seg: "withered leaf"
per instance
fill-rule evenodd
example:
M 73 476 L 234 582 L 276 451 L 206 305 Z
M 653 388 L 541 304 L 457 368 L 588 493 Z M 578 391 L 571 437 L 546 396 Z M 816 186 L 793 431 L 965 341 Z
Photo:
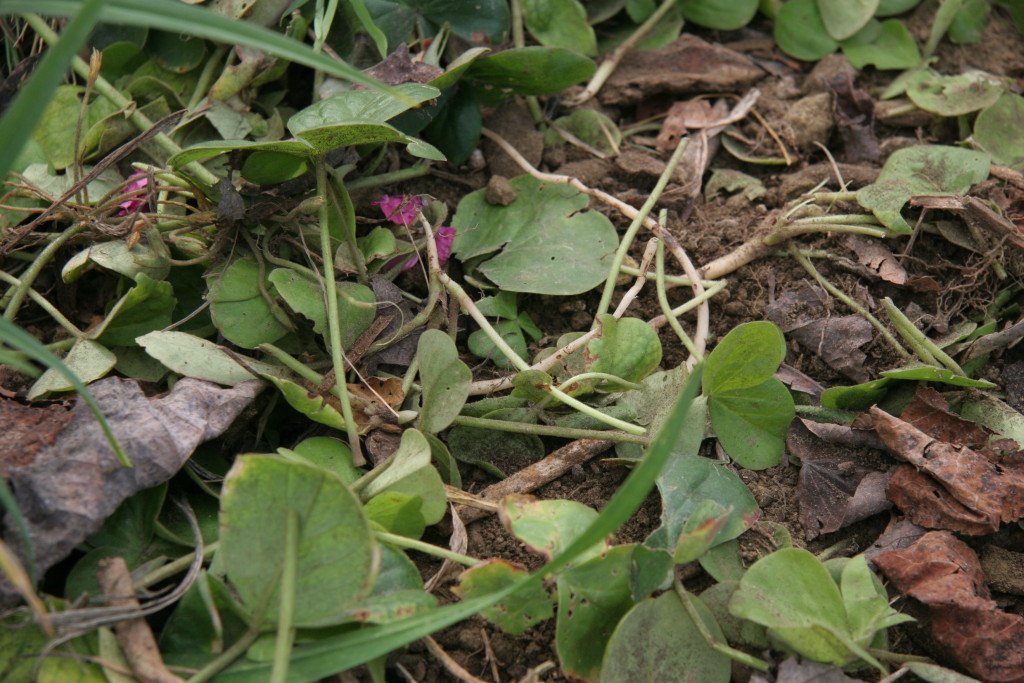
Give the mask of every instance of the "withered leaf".
M 869 413 L 875 429 L 888 448 L 939 482 L 952 497 L 990 523 L 997 527 L 1000 522 L 1012 522 L 1024 516 L 1024 465 L 1019 458 L 1005 458 L 998 465 L 982 455 L 968 448 L 937 440 L 910 424 L 876 407 L 871 408 Z
M 987 681 L 1018 683 L 1024 681 L 1024 617 L 999 610 L 996 603 L 990 597 L 978 558 L 972 549 L 947 531 L 933 531 L 924 535 L 908 548 L 879 554 L 873 561 L 900 592 L 919 601 L 927 607 L 933 636 L 945 648 L 945 652 L 972 675 Z
M 830 533 L 892 507 L 885 493 L 888 474 L 877 469 L 871 458 L 848 448 L 828 443 L 813 434 L 803 420 L 795 420 L 791 426 L 787 439 L 787 450 L 801 459 L 798 489 L 800 508 L 800 518 L 809 539 L 823 533 Z
M 869 162 L 877 162 L 881 154 L 879 143 L 874 130 L 874 103 L 871 97 L 866 91 L 854 87 L 851 76 L 848 72 L 838 74 L 828 82 L 833 98 L 833 110 L 838 130 L 843 140 L 846 161 L 850 163 Z
M 922 387 L 917 390 L 913 399 L 902 412 L 900 416 L 903 420 L 932 437 L 959 446 L 985 446 L 989 440 L 989 432 L 976 423 L 965 419 L 950 411 L 947 402 L 939 392 L 930 387 Z
M 858 262 L 878 273 L 881 278 L 889 282 L 899 285 L 905 284 L 909 278 L 907 272 L 888 248 L 878 240 L 873 240 L 857 235 L 849 235 L 845 241 L 846 246 L 856 253 Z
M 134 467 L 121 466 L 89 408 L 79 400 L 71 414 L 71 420 L 53 443 L 39 450 L 30 463 L 10 467 L 8 475 L 33 542 L 39 576 L 99 529 L 107 517 L 128 497 L 170 479 L 188 459 L 198 444 L 221 435 L 259 391 L 261 384 L 257 379 L 228 388 L 189 378 L 181 379 L 168 394 L 148 399 L 135 381 L 107 377 L 89 387 Z M 9 516 L 4 525 L 4 541 L 18 553 L 21 549 L 19 530 Z M 9 606 L 19 599 L 10 584 L 3 580 L 0 584 L 0 604 Z
M 889 498 L 914 524 L 931 529 L 945 529 L 968 535 L 985 535 L 993 533 L 998 530 L 999 522 L 986 515 L 982 515 L 962 504 L 934 479 L 909 465 L 901 465 L 893 474 L 889 481 L 887 493 Z

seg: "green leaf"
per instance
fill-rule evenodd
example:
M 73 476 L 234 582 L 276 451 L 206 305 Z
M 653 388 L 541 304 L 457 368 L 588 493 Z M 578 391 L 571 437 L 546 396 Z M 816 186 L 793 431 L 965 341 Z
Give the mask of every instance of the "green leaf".
M 146 54 L 160 67 L 177 73 L 186 73 L 198 67 L 204 60 L 207 52 L 205 41 L 179 32 L 171 32 L 155 30 L 149 32 L 145 45 Z
M 282 394 L 289 405 L 295 410 L 314 421 L 339 430 L 345 429 L 345 422 L 340 410 L 334 407 L 325 397 L 287 379 L 263 373 L 263 377 L 275 385 Z
M 715 534 L 709 548 L 737 537 L 752 525 L 759 515 L 757 503 L 743 481 L 722 462 L 698 456 L 675 455 L 658 476 L 657 485 L 662 498 L 661 526 L 645 544 L 649 546 L 661 547 L 675 554 L 678 541 L 687 527 L 693 529 L 720 515 L 720 510 L 728 510 L 728 519 Z M 659 542 L 665 540 L 664 546 Z
M 62 269 L 62 279 L 69 283 L 77 280 L 93 264 L 135 280 L 140 274 L 144 274 L 153 280 L 165 280 L 170 272 L 169 253 L 165 245 L 160 241 L 140 241 L 131 249 L 124 240 L 113 240 L 93 245 L 75 255 L 67 261 Z
M 558 128 L 574 135 L 593 147 L 609 155 L 615 154 L 622 141 L 621 130 L 608 116 L 595 110 L 583 109 L 577 109 L 570 114 L 557 119 L 553 122 Z M 566 142 L 558 131 L 553 127 L 545 134 L 545 145 L 562 144 Z
M 266 604 L 265 618 L 272 622 L 277 618 L 279 606 L 279 583 L 286 545 L 287 513 L 295 513 L 299 518 L 298 575 L 295 591 L 294 618 L 296 625 L 323 625 L 334 623 L 351 606 L 369 594 L 376 577 L 379 559 L 368 521 L 358 501 L 337 475 L 318 467 L 297 462 L 274 455 L 247 455 L 238 458 L 225 479 L 221 499 L 219 563 L 248 610 L 255 611 Z
M 325 336 L 328 329 L 328 321 L 324 291 L 319 283 L 290 268 L 277 268 L 270 272 L 267 279 L 292 310 L 312 321 L 314 332 Z M 335 282 L 338 293 L 338 314 L 342 348 L 349 349 L 364 331 L 369 328 L 376 316 L 376 298 L 372 290 L 364 285 L 350 282 Z
M 155 331 L 139 337 L 135 341 L 151 356 L 162 363 L 171 370 L 182 375 L 231 386 L 257 377 L 239 363 L 221 347 L 214 343 L 184 332 L 172 331 Z M 243 360 L 249 368 L 259 373 L 283 377 L 289 374 L 283 368 L 237 354 L 232 355 Z
M 486 35 L 492 44 L 501 44 L 509 25 L 509 10 L 507 2 L 498 0 L 363 0 L 375 24 L 384 32 L 388 39 L 389 50 L 393 50 L 416 29 L 426 33 L 426 37 L 433 37 L 442 25 L 448 25 L 452 32 L 467 40 L 474 40 L 476 32 Z
M 270 142 L 259 142 L 244 140 L 212 140 L 196 143 L 173 155 L 169 158 L 168 163 L 171 167 L 179 168 L 194 161 L 200 161 L 220 155 L 238 150 L 245 152 L 295 156 L 303 159 L 314 156 L 316 150 L 312 145 L 303 140 L 290 139 Z
M 874 15 L 880 0 L 816 0 L 817 6 L 824 25 L 829 35 L 838 42 L 844 40 L 857 33 Z
M 675 591 L 669 591 L 656 598 L 644 600 L 627 613 L 615 630 L 605 652 L 601 676 L 602 683 L 630 683 L 643 680 L 691 680 L 709 683 L 727 683 L 731 677 L 731 665 L 729 657 L 714 650 L 701 634 Z M 721 629 L 705 606 L 698 600 L 691 598 L 691 603 L 706 627 L 718 642 L 725 642 Z
M 625 318 L 617 319 L 609 314 L 602 314 L 597 318 L 601 329 L 601 335 L 589 342 L 585 356 L 589 361 L 588 371 L 607 373 L 631 382 L 638 382 L 644 379 L 660 364 L 662 357 L 662 347 L 657 333 L 645 322 L 637 318 Z
M 834 52 L 839 46 L 838 42 L 829 36 L 817 7 L 816 0 L 787 0 L 778 11 L 774 25 L 774 36 L 777 44 L 786 53 L 798 59 L 814 61 Z
M 541 183 L 527 174 L 509 181 L 518 196 L 509 206 L 493 206 L 487 203 L 484 190 L 473 192 L 462 199 L 451 222 L 458 232 L 453 245 L 454 253 L 462 260 L 499 251 L 497 255 L 481 264 L 478 270 L 503 290 L 558 295 L 581 294 L 604 281 L 609 263 L 618 241 L 614 227 L 606 217 L 595 211 L 581 211 L 588 204 L 588 198 L 571 186 Z
M 1003 94 L 1007 92 L 1007 83 L 984 72 L 972 70 L 953 75 L 942 75 L 932 71 L 924 71 L 908 85 L 906 92 L 911 101 L 921 109 L 946 117 L 958 116 L 983 109 L 997 102 Z
M 479 143 L 482 125 L 481 111 L 474 89 L 460 84 L 455 92 L 423 132 L 425 138 L 437 146 L 453 165 L 460 165 L 466 162 Z
M 981 42 L 985 27 L 986 27 L 991 9 L 991 3 L 986 0 L 966 0 L 955 16 L 949 30 L 948 35 L 951 41 L 958 44 L 968 44 Z
M 684 18 L 702 26 L 719 30 L 735 30 L 744 27 L 752 20 L 758 9 L 758 0 L 683 0 L 679 4 Z
M 373 478 L 360 492 L 361 499 L 368 500 L 384 492 L 394 492 L 419 496 L 421 500 L 421 513 L 427 525 L 435 524 L 443 517 L 447 509 L 447 501 L 444 485 L 437 471 L 432 465 L 432 454 L 430 445 L 424 435 L 415 429 L 406 429 L 402 434 L 401 442 L 398 449 L 385 465 L 380 473 L 372 472 Z
M 881 372 L 884 377 L 893 379 L 935 381 L 956 386 L 987 388 L 996 388 L 996 385 L 986 380 L 977 380 L 961 376 L 947 369 L 923 364 L 915 364 Z
M 374 497 L 365 503 L 364 509 L 368 518 L 373 522 L 384 528 L 387 532 L 411 538 L 417 539 L 422 536 L 426 526 L 421 512 L 422 502 L 418 495 L 387 491 Z
M 990 154 L 994 163 L 1019 170 L 1024 169 L 1024 136 L 1014 133 L 1024 129 L 1024 97 L 1006 92 L 997 101 L 980 112 L 975 121 L 972 139 L 982 149 Z
M 500 461 L 517 465 L 519 469 L 539 460 L 546 454 L 543 442 L 537 435 L 498 431 L 458 425 L 448 434 L 448 445 L 453 456 L 459 461 L 477 466 L 499 478 L 504 478 L 507 474 L 496 467 L 491 461 Z
M 846 561 L 841 572 L 840 587 L 846 611 L 849 628 L 853 638 L 857 642 L 868 644 L 875 638 L 877 632 L 898 624 L 914 620 L 912 616 L 900 614 L 890 607 L 886 590 L 879 579 L 871 572 L 863 555 L 858 555 Z
M 882 22 L 878 27 L 877 34 L 867 41 L 858 40 L 859 34 L 842 43 L 842 49 L 844 54 L 855 68 L 860 69 L 868 65 L 872 65 L 879 69 L 910 69 L 920 62 L 920 53 L 916 42 L 902 21 L 893 19 Z
M 340 440 L 329 437 L 310 437 L 297 444 L 291 451 L 313 464 L 335 473 L 349 486 L 364 473 L 354 465 L 352 452 L 349 446 Z
M 528 584 L 491 606 L 481 611 L 483 616 L 510 635 L 519 635 L 534 625 L 551 617 L 554 613 L 554 603 L 544 586 L 537 584 Z M 500 559 L 490 559 L 467 570 L 460 577 L 460 583 L 452 591 L 466 599 L 486 595 L 517 584 L 528 574 L 525 568 Z
M 447 334 L 438 330 L 428 330 L 419 337 L 417 352 L 422 389 L 422 406 L 418 421 L 419 429 L 435 434 L 449 427 L 461 410 L 469 394 L 469 388 L 473 378 L 470 368 L 460 360 L 455 344 Z
M 775 552 L 757 561 L 747 570 L 729 604 L 729 611 L 734 615 L 768 627 L 770 633 L 796 652 L 815 661 L 842 666 L 858 659 L 840 640 L 840 636 L 849 636 L 846 611 L 839 588 L 821 562 L 808 551 L 796 548 L 787 548 Z
M 832 387 L 823 392 L 821 399 L 822 407 L 827 409 L 856 411 L 864 410 L 877 403 L 886 395 L 888 386 L 893 380 L 884 378 L 853 386 L 843 387 Z
M 226 339 L 244 348 L 252 349 L 263 343 L 271 343 L 287 334 L 289 330 L 275 316 L 268 301 L 263 295 L 259 286 L 260 268 L 254 259 L 242 258 L 234 261 L 219 275 L 210 279 L 208 296 L 213 323 Z
M 676 542 L 673 560 L 676 564 L 683 564 L 697 560 L 714 545 L 717 537 L 731 518 L 731 509 L 725 507 L 714 501 L 706 500 L 699 504 L 684 526 L 681 534 Z
M 890 156 L 876 182 L 860 189 L 857 194 L 857 201 L 865 208 L 873 212 L 880 222 L 896 234 L 912 234 L 912 228 L 901 215 L 901 210 L 911 197 L 918 194 L 965 194 L 973 184 L 984 181 L 989 175 L 990 160 L 987 154 L 955 147 L 926 145 L 901 149 Z
M 703 382 L 703 392 L 709 396 L 757 386 L 774 376 L 786 353 L 785 340 L 780 330 L 773 323 L 760 321 L 742 324 L 732 329 L 718 344 L 708 357 Z
M 502 523 L 510 533 L 524 543 L 529 550 L 549 560 L 570 545 L 593 522 L 598 513 L 590 507 L 572 500 L 537 500 L 530 496 L 510 495 L 503 500 L 498 510 Z M 606 551 L 610 547 L 606 540 L 579 556 L 578 562 L 585 561 Z
M 491 360 L 498 367 L 504 369 L 513 369 L 515 365 L 494 343 L 484 330 L 474 330 L 467 340 L 467 345 L 471 353 L 483 359 Z M 521 359 L 525 359 L 527 354 L 527 343 L 521 327 L 517 321 L 503 320 L 493 326 L 501 337 Z
M 558 615 L 556 623 L 556 648 L 563 671 L 574 680 L 598 680 L 605 648 L 613 630 L 623 616 L 633 605 L 628 579 L 635 545 L 614 546 L 604 555 L 582 563 L 563 572 L 558 579 Z
M 169 326 L 172 320 L 171 315 L 176 305 L 172 283 L 155 281 L 143 273 L 139 273 L 136 279 L 138 284 L 128 290 L 122 298 L 115 303 L 100 326 L 89 335 L 97 341 L 108 346 L 133 346 L 137 337 Z
M 240 171 L 242 176 L 251 183 L 258 184 L 276 184 L 299 177 L 309 170 L 307 160 L 302 157 L 283 152 L 259 150 L 252 152 L 245 160 Z
M 574 52 L 556 47 L 532 46 L 505 50 L 496 54 L 484 56 L 476 60 L 468 70 L 466 78 L 479 81 L 523 95 L 542 95 L 553 94 L 590 78 L 596 69 L 593 61 Z
M 105 376 L 114 366 L 117 360 L 116 356 L 100 343 L 89 340 L 78 340 L 64 359 L 64 364 L 82 383 L 89 383 Z M 63 371 L 51 367 L 42 374 L 30 388 L 27 394 L 28 399 L 35 399 L 50 391 L 69 391 L 75 387 Z
M 778 465 L 785 446 L 785 439 L 789 426 L 795 415 L 794 402 L 788 390 L 780 380 L 772 378 L 757 386 L 716 393 L 709 396 L 708 404 L 712 427 L 723 448 L 738 464 L 749 469 L 759 470 Z
M 587 21 L 586 11 L 578 0 L 523 0 L 522 7 L 524 22 L 531 35 L 542 45 L 568 49 L 590 57 L 597 56 L 596 38 L 593 30 Z
M 897 14 L 901 14 L 913 8 L 919 4 L 922 0 L 880 0 L 875 13 L 875 17 L 889 16 Z

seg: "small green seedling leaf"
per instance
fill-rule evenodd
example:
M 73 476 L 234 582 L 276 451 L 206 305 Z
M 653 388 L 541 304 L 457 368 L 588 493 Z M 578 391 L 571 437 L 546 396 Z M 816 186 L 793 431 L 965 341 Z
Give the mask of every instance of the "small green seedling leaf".
M 904 23 L 894 18 L 880 23 L 873 21 L 858 33 L 841 44 L 844 55 L 849 59 L 850 63 L 859 70 L 870 64 L 881 70 L 910 69 L 920 63 L 920 53 L 916 42 Z
M 460 260 L 500 252 L 479 266 L 479 271 L 505 291 L 560 295 L 581 294 L 603 282 L 618 239 L 615 229 L 606 217 L 596 211 L 583 211 L 589 201 L 586 196 L 570 186 L 540 182 L 527 174 L 509 181 L 518 197 L 508 206 L 493 206 L 487 202 L 484 189 L 463 197 L 451 222 L 458 232 L 453 245 L 453 252 Z
M 601 664 L 607 642 L 615 626 L 633 605 L 629 584 L 634 545 L 614 546 L 605 554 L 568 569 L 558 577 L 558 615 L 556 623 L 556 648 L 563 671 L 574 679 L 595 681 L 599 679 Z
M 679 4 L 684 18 L 702 26 L 719 30 L 737 30 L 747 25 L 753 18 L 757 11 L 759 3 L 755 0 L 682 0 Z
M 837 41 L 844 40 L 856 34 L 874 15 L 880 0 L 816 0 L 817 6 L 824 25 L 830 36 Z
M 731 677 L 731 661 L 728 656 L 716 651 L 703 637 L 676 593 L 671 590 L 657 597 L 644 600 L 627 613 L 613 633 L 606 650 L 600 680 L 604 683 L 631 683 L 642 680 L 691 680 L 712 683 L 727 683 Z M 725 637 L 710 611 L 699 600 L 691 599 L 691 603 L 711 636 L 719 642 L 725 642 Z
M 272 455 L 247 455 L 238 458 L 225 479 L 221 499 L 219 562 L 248 610 L 254 611 L 265 605 L 265 618 L 272 623 L 278 616 L 280 575 L 286 544 L 288 512 L 296 514 L 299 520 L 298 559 L 299 564 L 294 607 L 294 622 L 298 625 L 327 625 L 341 620 L 347 608 L 369 595 L 375 580 L 379 563 L 379 552 L 373 539 L 368 521 L 359 502 L 337 475 L 321 468 Z
M 144 274 L 155 280 L 165 280 L 170 272 L 169 254 L 162 241 L 155 240 L 152 245 L 148 241 L 141 241 L 131 248 L 122 240 L 113 240 L 96 244 L 78 253 L 67 261 L 62 270 L 62 277 L 65 282 L 75 282 L 92 264 L 120 274 L 134 280 L 140 274 Z
M 702 385 L 705 394 L 711 396 L 724 392 L 743 389 L 760 385 L 772 377 L 785 357 L 785 340 L 781 332 L 774 324 L 767 322 L 751 322 L 737 326 L 723 338 L 708 357 Z
M 564 48 L 590 57 L 597 56 L 596 38 L 593 29 L 587 22 L 586 10 L 578 0 L 524 0 L 522 9 L 525 26 L 532 36 L 542 45 Z
M 90 332 L 89 336 L 99 342 L 109 346 L 133 346 L 137 337 L 168 326 L 172 323 L 171 316 L 177 302 L 173 294 L 172 283 L 153 280 L 142 271 L 135 276 L 137 284 L 126 292 L 113 306 L 100 326 Z
M 954 147 L 922 145 L 897 151 L 890 156 L 876 182 L 860 189 L 857 194 L 857 200 L 864 208 L 873 212 L 880 222 L 896 234 L 912 234 L 912 228 L 901 215 L 901 210 L 912 196 L 920 194 L 936 195 L 965 194 L 973 184 L 984 181 L 989 175 L 990 160 L 988 154 Z
M 772 378 L 757 386 L 727 391 L 711 395 L 707 401 L 712 427 L 723 448 L 739 464 L 746 468 L 758 470 L 777 465 L 784 449 L 786 433 L 795 415 L 795 406 L 789 391 L 780 380 Z
M 87 384 L 103 377 L 113 368 L 117 361 L 116 355 L 100 343 L 89 340 L 78 340 L 63 360 L 64 364 L 82 383 Z M 52 391 L 68 391 L 75 387 L 65 374 L 55 368 L 48 368 L 30 388 L 27 394 L 28 399 L 34 399 Z
M 832 387 L 823 392 L 821 399 L 822 407 L 827 409 L 855 411 L 864 410 L 877 403 L 884 398 L 893 379 L 884 378 L 857 385 L 844 387 Z
M 262 185 L 276 184 L 290 180 L 302 175 L 310 169 L 306 158 L 282 152 L 258 150 L 251 153 L 244 161 L 240 172 L 245 179 L 252 183 Z
M 569 500 L 538 500 L 526 495 L 512 495 L 505 498 L 498 509 L 500 519 L 509 532 L 525 544 L 529 550 L 549 560 L 570 545 L 596 518 L 598 513 L 588 506 Z M 607 551 L 609 544 L 605 541 L 580 554 L 579 563 Z
M 328 320 L 325 302 L 324 291 L 318 283 L 302 274 L 289 268 L 279 268 L 270 272 L 267 279 L 275 288 L 277 292 L 292 310 L 312 321 L 314 332 L 323 335 L 328 331 Z M 337 282 L 336 286 L 338 291 L 339 319 L 343 349 L 348 349 L 370 325 L 376 316 L 376 299 L 371 289 L 361 284 L 349 282 Z
M 288 379 L 267 374 L 261 375 L 275 385 L 284 397 L 286 401 L 293 409 L 314 421 L 339 430 L 345 429 L 345 422 L 340 410 L 332 405 L 325 397 L 302 386 Z
M 1024 168 L 1024 136 L 1017 135 L 1012 131 L 1019 131 L 1024 119 L 1024 97 L 1006 92 L 997 101 L 980 112 L 975 121 L 972 139 L 981 148 L 990 154 L 994 163 L 1020 170 Z
M 924 364 L 918 365 L 916 364 L 881 372 L 883 376 L 887 378 L 906 380 L 912 380 L 935 381 L 955 386 L 986 388 L 996 388 L 996 385 L 986 380 L 977 380 L 961 376 L 947 369 Z
M 289 330 L 273 313 L 270 302 L 265 298 L 259 286 L 260 268 L 254 259 L 245 258 L 236 260 L 218 276 L 211 279 L 208 297 L 213 323 L 225 338 L 241 347 L 252 349 L 263 343 L 272 343 L 287 334 Z M 268 292 L 273 296 L 272 287 L 267 287 Z
M 518 590 L 492 606 L 481 611 L 482 615 L 510 635 L 520 635 L 532 626 L 551 617 L 554 613 L 554 602 L 541 584 L 532 584 Z M 490 593 L 509 586 L 528 574 L 525 568 L 500 559 L 492 559 L 475 566 L 461 575 L 459 585 L 452 590 L 465 600 Z
M 481 57 L 474 61 L 467 71 L 466 78 L 509 90 L 522 95 L 542 95 L 553 94 L 590 78 L 596 69 L 593 61 L 572 51 L 557 47 L 531 46 L 505 50 L 498 53 Z
M 713 546 L 721 532 L 731 520 L 731 510 L 712 500 L 703 500 L 696 508 L 684 525 L 682 532 L 676 543 L 673 559 L 676 564 L 683 564 L 697 560 Z
M 139 337 L 135 340 L 147 353 L 174 372 L 186 376 L 231 386 L 247 380 L 257 379 L 250 369 L 260 374 L 281 377 L 290 376 L 284 368 L 238 354 L 232 354 L 243 361 L 247 367 L 244 367 L 221 347 L 214 343 L 187 333 L 174 331 L 155 331 Z
M 419 496 L 421 500 L 421 513 L 426 525 L 436 524 L 443 517 L 447 509 L 447 500 L 443 482 L 431 462 L 432 455 L 430 445 L 424 434 L 415 429 L 408 429 L 403 432 L 399 448 L 386 463 L 380 466 L 384 468 L 381 473 L 373 472 L 371 481 L 359 491 L 361 499 L 367 501 L 384 492 L 393 492 Z
M 671 584 L 674 573 L 675 562 L 671 553 L 658 549 L 654 549 L 642 544 L 635 544 L 630 558 L 629 575 L 629 587 L 632 600 L 636 603 L 650 595 L 655 591 L 667 589 Z
M 774 24 L 774 36 L 777 44 L 786 53 L 798 59 L 809 61 L 815 61 L 835 51 L 840 44 L 828 34 L 815 0 L 787 0 L 777 12 Z
M 570 114 L 559 118 L 554 121 L 555 126 L 548 130 L 545 136 L 545 146 L 566 143 L 559 131 L 565 131 L 606 154 L 616 154 L 622 141 L 622 134 L 617 125 L 606 115 L 598 111 L 585 109 L 577 109 Z
M 584 357 L 589 371 L 607 373 L 631 382 L 639 382 L 649 375 L 660 363 L 662 358 L 662 347 L 657 333 L 645 322 L 636 318 L 626 318 L 618 319 L 608 314 L 601 314 L 598 319 L 601 330 L 600 336 L 589 342 Z M 609 390 L 617 390 L 613 385 Z
M 340 440 L 329 437 L 310 437 L 295 445 L 291 451 L 311 463 L 335 473 L 349 486 L 364 473 L 355 466 L 352 452 L 349 446 Z
M 906 94 L 919 108 L 946 117 L 959 116 L 983 109 L 995 103 L 1007 90 L 1006 83 L 984 72 L 972 71 L 947 76 L 931 71 L 925 71 L 908 85 Z
M 384 528 L 387 532 L 411 538 L 417 539 L 421 537 L 426 527 L 421 511 L 422 502 L 418 495 L 412 495 L 390 491 L 386 491 L 370 499 L 364 506 L 367 517 L 374 523 Z
M 417 426 L 425 432 L 436 434 L 449 426 L 460 412 L 469 394 L 469 388 L 473 378 L 470 368 L 459 359 L 457 347 L 449 336 L 439 330 L 428 330 L 422 334 L 418 342 L 419 369 L 422 386 L 422 405 Z

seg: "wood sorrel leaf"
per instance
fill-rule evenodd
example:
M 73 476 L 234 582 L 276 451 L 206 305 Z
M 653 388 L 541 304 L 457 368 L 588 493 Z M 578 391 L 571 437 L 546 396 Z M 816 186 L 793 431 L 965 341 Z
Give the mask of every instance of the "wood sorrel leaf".
M 435 434 L 449 427 L 464 405 L 472 382 L 472 373 L 467 365 L 459 359 L 457 349 L 451 338 L 441 330 L 428 330 L 422 334 L 418 342 L 419 369 L 422 386 L 422 406 L 417 425 L 426 432 Z

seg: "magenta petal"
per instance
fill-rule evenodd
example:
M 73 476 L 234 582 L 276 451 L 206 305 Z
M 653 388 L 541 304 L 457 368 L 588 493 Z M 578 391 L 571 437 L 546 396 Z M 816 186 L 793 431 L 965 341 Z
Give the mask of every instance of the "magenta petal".
M 415 222 L 417 214 L 426 204 L 426 200 L 422 197 L 411 195 L 392 196 L 383 194 L 380 199 L 371 203 L 380 207 L 386 218 L 396 225 L 409 225 Z
M 148 179 L 145 173 L 137 171 L 128 177 L 137 179 L 126 186 L 124 192 L 132 197 L 118 205 L 122 208 L 116 214 L 120 216 L 126 215 L 135 211 L 143 204 L 145 197 L 145 189 L 148 183 Z
M 450 256 L 454 239 L 456 235 L 456 228 L 445 226 L 437 229 L 435 237 L 435 241 L 438 251 L 439 261 L 442 266 L 446 263 Z

